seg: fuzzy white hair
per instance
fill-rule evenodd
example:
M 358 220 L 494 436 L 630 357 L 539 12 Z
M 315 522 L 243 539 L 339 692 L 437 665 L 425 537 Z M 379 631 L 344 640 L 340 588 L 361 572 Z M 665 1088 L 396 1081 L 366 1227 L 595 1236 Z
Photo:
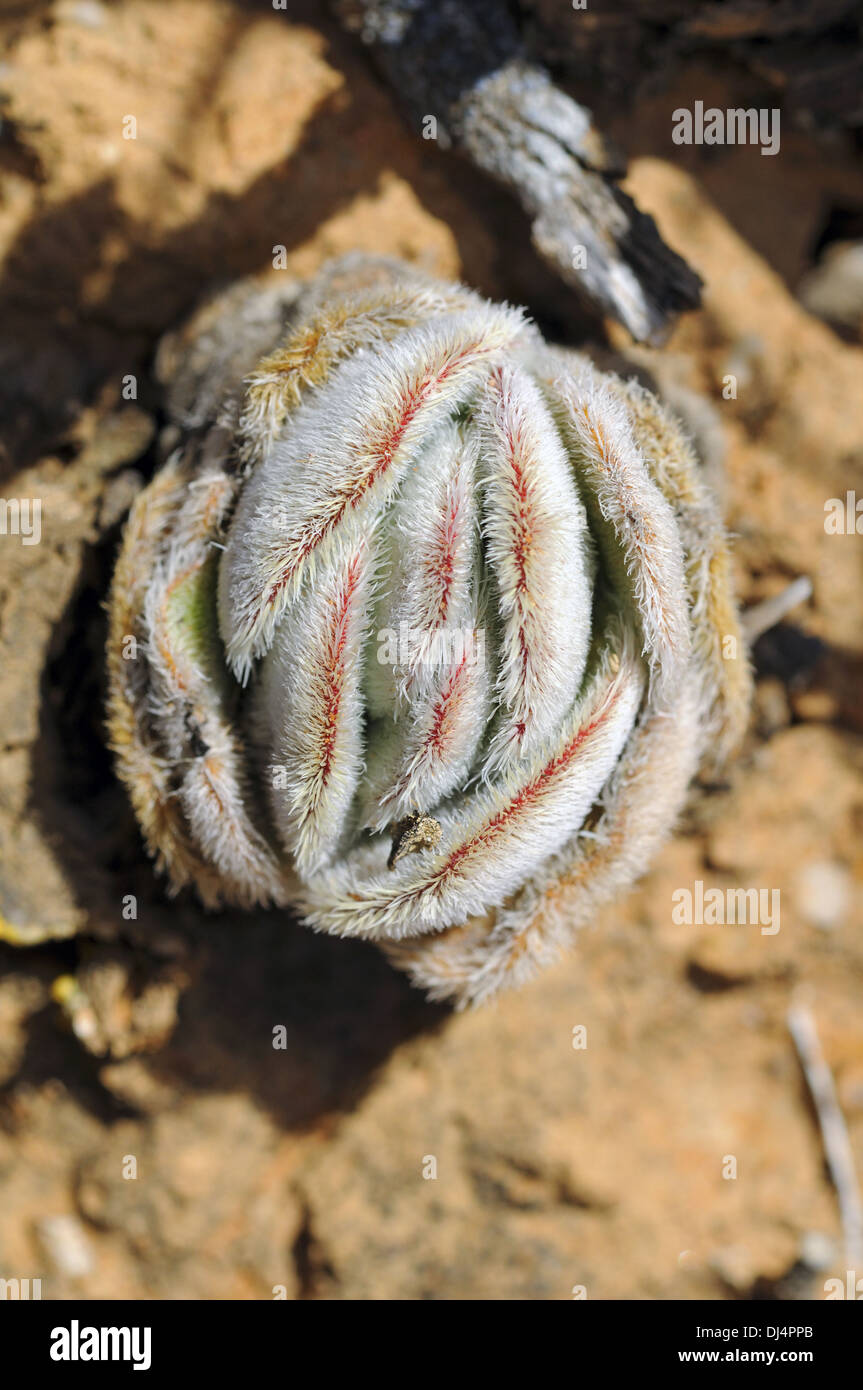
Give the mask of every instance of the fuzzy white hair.
M 234 290 L 206 319 L 213 343 L 230 341 L 231 322 L 254 324 L 254 347 L 238 343 L 232 360 L 252 362 L 244 381 L 223 388 L 225 366 L 215 360 L 176 405 L 184 441 L 132 508 L 112 586 L 108 653 L 110 738 L 149 849 L 176 889 L 192 883 L 205 903 L 294 905 L 316 930 L 373 940 L 431 996 L 474 1004 L 526 979 L 557 955 L 605 901 L 635 881 L 675 822 L 695 771 L 730 754 L 745 727 L 750 678 L 733 595 L 726 534 L 691 447 L 674 418 L 643 387 L 600 371 L 582 354 L 547 348 L 523 313 L 392 263 L 363 259 L 334 265 L 292 300 L 255 284 Z M 191 359 L 207 360 L 203 339 Z

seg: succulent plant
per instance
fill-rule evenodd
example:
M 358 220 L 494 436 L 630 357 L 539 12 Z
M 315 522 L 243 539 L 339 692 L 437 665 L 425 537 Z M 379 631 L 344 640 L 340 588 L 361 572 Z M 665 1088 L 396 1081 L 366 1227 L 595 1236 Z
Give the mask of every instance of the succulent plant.
M 641 385 L 598 370 L 583 354 L 548 347 L 524 313 L 391 262 L 357 259 L 333 266 L 304 288 L 242 283 L 206 309 L 159 353 L 174 424 L 172 453 L 131 510 L 112 586 L 108 651 L 110 740 L 150 852 L 175 889 L 192 884 L 206 905 L 292 905 L 315 930 L 375 941 L 432 996 L 478 1003 L 554 958 L 595 910 L 638 877 L 671 827 L 700 764 L 725 759 L 740 738 L 748 707 L 749 674 L 731 587 L 726 535 L 692 447 L 671 414 Z

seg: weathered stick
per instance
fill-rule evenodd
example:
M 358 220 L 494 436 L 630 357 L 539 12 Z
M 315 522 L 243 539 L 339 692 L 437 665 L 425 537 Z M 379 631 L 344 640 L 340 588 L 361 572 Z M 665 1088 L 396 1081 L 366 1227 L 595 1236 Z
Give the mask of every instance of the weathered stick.
M 511 13 L 499 0 L 333 0 L 338 16 L 370 47 L 376 63 L 400 95 L 417 125 L 434 116 L 438 142 L 455 148 L 513 193 L 531 218 L 533 245 L 554 270 L 597 310 L 620 321 L 637 341 L 660 341 L 679 312 L 698 306 L 701 280 L 685 261 L 662 241 L 652 218 L 641 212 L 614 180 L 623 172 L 620 161 L 596 127 L 590 112 L 557 88 L 544 68 L 527 60 Z

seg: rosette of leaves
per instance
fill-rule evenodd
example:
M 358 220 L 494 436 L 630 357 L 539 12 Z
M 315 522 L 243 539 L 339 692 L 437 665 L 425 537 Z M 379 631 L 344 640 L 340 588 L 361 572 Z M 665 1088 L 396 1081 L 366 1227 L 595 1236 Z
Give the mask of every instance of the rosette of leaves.
M 110 740 L 148 847 L 174 890 L 191 884 L 206 905 L 292 907 L 318 931 L 375 941 L 432 996 L 475 1003 L 527 978 L 644 870 L 681 809 L 690 780 L 704 761 L 721 762 L 737 744 L 748 712 L 749 674 L 733 596 L 726 534 L 691 445 L 673 417 L 644 387 L 598 370 L 585 356 L 548 347 L 525 313 L 389 262 L 358 260 L 335 266 L 308 286 L 236 285 L 160 351 L 177 445 L 131 510 L 112 586 L 108 655 Z

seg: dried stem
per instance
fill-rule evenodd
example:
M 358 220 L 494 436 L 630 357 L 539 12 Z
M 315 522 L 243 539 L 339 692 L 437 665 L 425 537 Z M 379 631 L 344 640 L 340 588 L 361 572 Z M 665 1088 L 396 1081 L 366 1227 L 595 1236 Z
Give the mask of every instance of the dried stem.
M 813 1013 L 802 1000 L 797 1000 L 788 1011 L 787 1021 L 816 1110 L 828 1165 L 838 1198 L 848 1267 L 857 1270 L 863 1269 L 863 1206 L 850 1138 L 839 1103 L 832 1074 L 823 1054 Z

